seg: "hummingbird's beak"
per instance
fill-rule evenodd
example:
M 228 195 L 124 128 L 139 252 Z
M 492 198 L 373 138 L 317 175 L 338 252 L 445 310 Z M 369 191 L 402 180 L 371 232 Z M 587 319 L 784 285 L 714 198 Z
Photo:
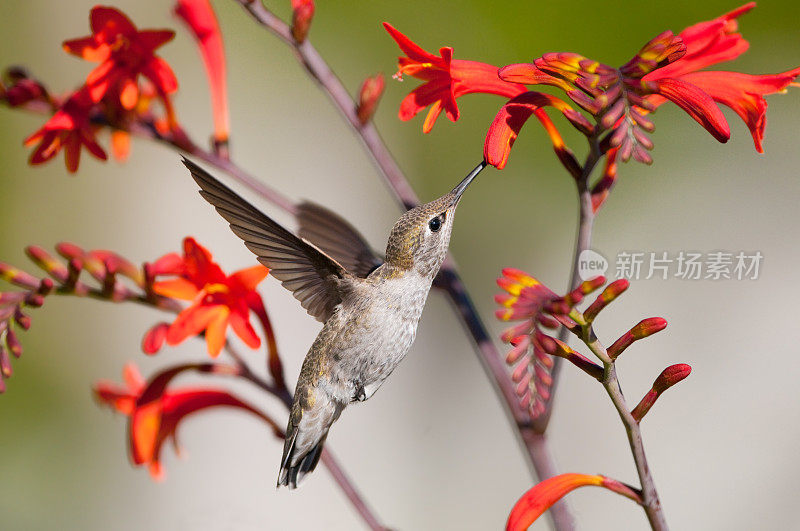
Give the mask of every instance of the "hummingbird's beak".
M 462 194 L 475 178 L 487 165 L 486 161 L 483 161 L 471 171 L 451 192 L 453 196 L 453 205 L 457 204 Z

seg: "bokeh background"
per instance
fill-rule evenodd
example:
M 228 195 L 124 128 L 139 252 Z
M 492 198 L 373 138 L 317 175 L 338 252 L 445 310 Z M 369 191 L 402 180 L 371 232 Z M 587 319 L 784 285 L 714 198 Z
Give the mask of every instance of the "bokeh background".
M 727 109 L 734 135 L 722 146 L 677 108 L 665 106 L 656 115 L 654 166 L 622 165 L 618 183 L 596 224 L 594 248 L 613 261 L 619 251 L 760 251 L 765 258 L 757 281 L 639 280 L 597 325 L 608 342 L 645 316 L 664 316 L 668 330 L 628 351 L 619 364 L 624 391 L 634 404 L 666 365 L 685 361 L 695 368 L 691 377 L 662 399 L 642 424 L 646 447 L 668 519 L 675 529 L 786 529 L 793 524 L 798 471 L 800 353 L 793 307 L 797 299 L 800 91 L 771 97 L 764 155 L 755 154 L 747 128 Z M 94 404 L 89 387 L 99 379 L 119 380 L 123 363 L 134 359 L 146 374 L 179 360 L 204 358 L 204 345 L 191 341 L 147 359 L 138 348 L 143 331 L 162 316 L 145 308 L 51 296 L 22 339 L 26 349 L 0 402 L 0 524 L 3 529 L 357 529 L 362 525 L 323 467 L 298 491 L 274 490 L 281 445 L 257 420 L 238 412 L 218 410 L 190 419 L 180 428 L 183 458 L 164 448 L 167 481 L 155 485 L 145 470 L 131 468 L 126 455 L 125 420 Z M 736 1 L 485 2 L 408 0 L 404 1 L 320 2 L 310 38 L 354 93 L 364 76 L 383 70 L 389 84 L 375 121 L 421 198 L 443 194 L 480 159 L 484 133 L 502 100 L 488 95 L 461 98 L 462 121 L 455 125 L 442 118 L 429 136 L 421 134 L 421 120 L 403 124 L 395 117 L 399 101 L 417 82 L 392 82 L 397 49 L 379 25 L 386 19 L 429 50 L 451 44 L 457 57 L 502 64 L 525 61 L 549 51 L 577 51 L 611 64 L 622 64 L 656 33 L 713 18 L 739 5 Z M 499 529 L 517 497 L 534 483 L 495 394 L 444 296 L 433 292 L 426 307 L 415 346 L 387 384 L 369 403 L 350 408 L 331 432 L 329 444 L 377 514 L 393 529 Z M 227 271 L 254 263 L 251 256 L 197 193 L 173 150 L 136 140 L 128 164 L 102 164 L 84 155 L 78 176 L 67 177 L 62 156 L 44 167 L 29 168 L 22 140 L 43 122 L 43 117 L 0 109 L 0 260 L 24 265 L 23 246 L 69 240 L 89 248 L 112 248 L 139 262 L 179 249 L 182 236 L 193 235 L 210 248 Z M 283 45 L 257 27 L 233 1 L 216 0 L 229 58 L 233 156 L 239 163 L 291 197 L 312 199 L 339 211 L 380 248 L 400 211 L 355 139 Z M 451 246 L 469 289 L 495 336 L 503 327 L 493 320 L 495 280 L 503 266 L 522 267 L 559 291 L 567 284 L 577 209 L 572 184 L 555 159 L 545 135 L 534 122 L 524 131 L 505 171 L 486 170 L 461 203 Z M 599 384 L 566 366 L 549 435 L 559 470 L 605 474 L 634 484 L 638 483 L 622 426 Z M 0 3 L 0 65 L 25 64 L 58 92 L 78 85 L 92 66 L 60 51 L 62 40 L 88 34 L 89 1 L 10 0 Z M 176 27 L 178 35 L 162 52 L 179 77 L 178 116 L 197 140 L 211 134 L 210 106 L 202 66 L 191 39 L 170 14 L 171 1 L 115 1 L 143 28 Z M 752 47 L 731 69 L 755 73 L 781 72 L 800 63 L 800 3 L 765 1 L 740 24 Z M 305 353 L 319 327 L 273 279 L 262 284 L 290 381 L 294 381 Z M 647 520 L 630 501 L 597 488 L 568 495 L 581 529 L 645 529 Z M 284 421 L 283 408 L 245 386 L 237 389 Z M 289 1 L 270 1 L 267 5 L 286 18 Z M 280 222 L 292 223 L 283 213 L 264 205 Z M 258 366 L 264 354 L 252 351 L 247 358 Z

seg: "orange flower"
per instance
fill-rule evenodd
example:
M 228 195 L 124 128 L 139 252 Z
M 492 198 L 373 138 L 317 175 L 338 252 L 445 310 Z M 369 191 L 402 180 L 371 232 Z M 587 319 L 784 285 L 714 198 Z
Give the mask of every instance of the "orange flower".
M 686 48 L 686 54 L 675 61 L 644 76 L 642 82 L 662 87 L 666 84 L 677 85 L 680 99 L 691 98 L 694 93 L 705 95 L 715 102 L 728 106 L 739 115 L 751 131 L 756 149 L 759 153 L 763 152 L 762 144 L 766 123 L 767 103 L 763 96 L 783 92 L 800 74 L 800 67 L 779 74 L 755 75 L 724 71 L 697 71 L 703 68 L 738 57 L 748 49 L 749 44 L 738 32 L 737 18 L 753 9 L 756 2 L 751 2 L 715 19 L 690 26 L 679 34 Z M 657 105 L 663 102 L 662 98 L 654 96 L 650 99 Z M 678 102 L 662 90 L 658 93 Z M 724 116 L 722 129 L 728 128 Z
M 614 131 L 603 140 L 605 149 L 616 148 L 615 155 L 625 162 L 632 158 L 650 164 L 653 160 L 647 152 L 654 146 L 646 134 L 654 131 L 654 125 L 646 115 L 668 100 L 676 104 L 722 143 L 730 138 L 730 127 L 718 104 L 726 105 L 736 112 L 750 129 L 757 151 L 761 152 L 766 119 L 767 103 L 763 96 L 784 91 L 800 74 L 800 67 L 776 74 L 756 75 L 722 71 L 698 71 L 706 67 L 736 58 L 747 50 L 749 45 L 738 32 L 737 18 L 755 7 L 755 3 L 749 3 L 716 19 L 691 26 L 676 36 L 669 30 L 652 39 L 626 64 L 617 69 L 573 53 L 547 53 L 530 64 L 509 65 L 500 70 L 499 75 L 502 80 L 528 84 L 554 84 L 551 79 L 558 78 L 569 87 L 558 85 L 579 105 L 595 116 L 602 128 Z
M 639 493 L 629 486 L 610 478 L 600 475 L 591 475 L 572 473 L 568 473 L 553 477 L 541 482 L 525 493 L 514 506 L 509 516 L 506 526 L 506 531 L 525 531 L 540 516 L 562 497 L 574 489 L 585 486 L 601 486 L 631 499 L 641 504 L 641 498 Z
M 168 439 L 172 439 L 177 452 L 176 431 L 179 423 L 186 417 L 201 410 L 219 406 L 229 406 L 249 411 L 267 422 L 276 434 L 280 434 L 280 430 L 271 419 L 227 391 L 208 388 L 187 388 L 167 391 L 166 388 L 170 381 L 181 372 L 188 370 L 199 370 L 205 372 L 214 372 L 214 367 L 204 364 L 178 366 L 158 374 L 147 384 L 134 364 L 127 364 L 123 371 L 124 387 L 108 382 L 99 382 L 94 389 L 96 397 L 102 402 L 129 417 L 129 427 L 128 431 L 131 459 L 136 466 L 147 466 L 154 480 L 163 480 L 164 474 L 160 459 L 161 448 Z
M 192 301 L 191 305 L 182 311 L 168 329 L 165 336 L 166 342 L 171 345 L 179 344 L 187 338 L 205 332 L 209 355 L 216 357 L 225 344 L 228 325 L 251 348 L 258 348 L 261 343 L 249 320 L 249 313 L 252 309 L 263 321 L 266 317 L 262 299 L 254 288 L 267 276 L 269 269 L 260 265 L 241 270 L 228 277 L 214 261 L 210 253 L 192 238 L 186 238 L 183 243 L 184 249 L 183 258 L 173 253 L 164 256 L 151 266 L 153 275 L 176 275 L 173 279 L 155 282 L 153 286 L 154 291 L 163 296 Z M 145 344 L 152 344 L 149 335 L 158 332 L 157 326 L 145 337 Z
M 92 35 L 77 39 L 65 41 L 62 45 L 67 52 L 93 62 L 100 62 L 99 66 L 92 71 L 87 78 L 87 84 L 93 102 L 99 102 L 110 88 L 116 88 L 120 96 L 119 100 L 122 107 L 129 110 L 135 107 L 139 98 L 138 75 L 143 75 L 151 81 L 163 98 L 177 90 L 177 81 L 171 68 L 162 58 L 154 54 L 155 50 L 173 38 L 175 33 L 170 30 L 138 30 L 124 14 L 114 8 L 96 5 L 91 11 L 90 20 Z
M 215 129 L 214 140 L 221 143 L 228 141 L 229 127 L 229 117 L 227 99 L 226 68 L 226 61 L 222 37 L 217 18 L 209 0 L 178 0 L 174 12 L 185 21 L 198 43 L 205 67 L 210 87 Z
M 82 146 L 86 148 L 92 155 L 101 160 L 107 160 L 107 155 L 95 140 L 95 127 L 91 124 L 89 114 L 92 108 L 93 104 L 87 89 L 83 87 L 68 98 L 57 112 L 37 131 L 27 138 L 23 143 L 27 146 L 38 145 L 29 158 L 30 164 L 35 165 L 45 163 L 54 157 L 63 147 L 65 151 L 65 163 L 68 171 L 74 173 L 78 168 Z
M 423 125 L 423 132 L 428 134 L 443 109 L 451 122 L 459 119 L 459 111 L 456 101 L 458 97 L 472 93 L 490 93 L 511 98 L 527 91 L 523 86 L 498 79 L 496 66 L 480 62 L 453 59 L 453 47 L 444 47 L 440 49 L 440 57 L 427 52 L 389 24 L 384 22 L 384 27 L 406 56 L 398 58 L 398 72 L 395 77 L 401 80 L 403 75 L 410 75 L 427 82 L 412 91 L 401 103 L 398 117 L 404 121 L 408 121 L 425 108 L 431 106 Z

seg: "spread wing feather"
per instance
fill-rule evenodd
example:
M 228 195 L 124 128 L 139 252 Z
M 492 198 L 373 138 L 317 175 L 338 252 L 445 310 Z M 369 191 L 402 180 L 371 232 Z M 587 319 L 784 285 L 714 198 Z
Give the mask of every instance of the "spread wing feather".
M 290 290 L 310 315 L 323 322 L 330 316 L 342 299 L 338 280 L 353 276 L 342 265 L 309 242 L 295 235 L 264 214 L 197 165 L 184 158 L 183 162 L 201 189 L 200 193 L 229 223 L 232 230 L 258 258 L 261 263 L 270 269 L 270 274 L 282 282 L 283 286 Z
M 299 204 L 296 216 L 299 224 L 299 235 L 314 244 L 337 261 L 350 272 L 357 277 L 365 278 L 383 262 L 365 241 L 359 232 L 350 224 L 338 215 L 319 205 L 308 202 Z

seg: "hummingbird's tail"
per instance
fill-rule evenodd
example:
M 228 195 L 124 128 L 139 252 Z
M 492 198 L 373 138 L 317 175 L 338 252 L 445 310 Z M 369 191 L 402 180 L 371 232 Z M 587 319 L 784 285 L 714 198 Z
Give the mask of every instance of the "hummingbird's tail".
M 315 392 L 315 400 L 307 404 L 308 408 L 302 407 L 301 402 L 295 399 L 286 433 L 286 437 L 277 486 L 285 485 L 294 490 L 304 476 L 314 470 L 320 460 L 329 428 L 338 417 L 346 406 L 319 392 Z
M 291 489 L 296 488 L 298 483 L 302 480 L 305 475 L 313 471 L 316 467 L 321 457 L 324 443 L 328 433 L 304 456 L 294 465 L 289 464 L 293 457 L 295 448 L 294 443 L 286 455 L 283 462 L 279 473 L 278 486 L 287 486 Z

